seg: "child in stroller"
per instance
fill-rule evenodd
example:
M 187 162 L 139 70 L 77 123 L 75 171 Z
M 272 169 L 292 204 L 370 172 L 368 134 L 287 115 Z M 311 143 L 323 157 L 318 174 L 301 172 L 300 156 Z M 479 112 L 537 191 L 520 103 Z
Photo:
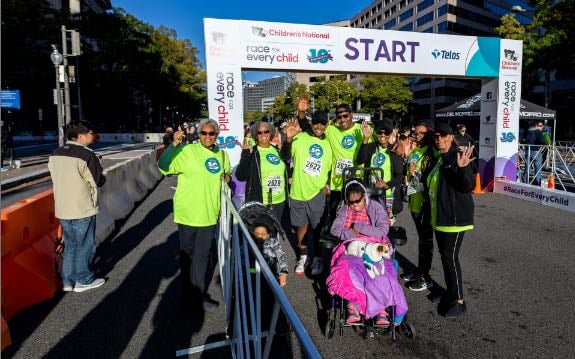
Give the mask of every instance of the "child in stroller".
M 408 309 L 403 291 L 397 279 L 396 269 L 393 261 L 389 260 L 373 264 L 381 268 L 378 272 L 383 274 L 372 277 L 366 269 L 365 260 L 359 257 L 346 255 L 346 247 L 354 240 L 358 239 L 370 243 L 385 243 L 393 251 L 387 236 L 389 229 L 389 220 L 386 211 L 381 204 L 368 198 L 365 187 L 357 181 L 351 181 L 345 186 L 344 199 L 338 208 L 337 213 L 330 230 L 331 234 L 339 238 L 343 241 L 334 248 L 330 274 L 327 279 L 328 292 L 332 295 L 337 295 L 348 302 L 346 323 L 350 324 L 360 322 L 362 313 L 366 319 L 374 318 L 375 325 L 387 325 L 391 321 L 386 309 L 391 306 L 395 306 L 394 325 L 400 325 Z

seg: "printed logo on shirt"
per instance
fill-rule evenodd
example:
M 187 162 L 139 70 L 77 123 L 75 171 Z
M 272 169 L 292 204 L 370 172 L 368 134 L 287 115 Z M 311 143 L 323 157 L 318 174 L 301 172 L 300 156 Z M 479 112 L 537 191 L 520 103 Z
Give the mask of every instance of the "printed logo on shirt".
M 409 158 L 408 163 L 418 162 L 420 159 L 420 155 L 417 153 L 413 153 Z
M 209 172 L 213 174 L 218 173 L 220 170 L 221 169 L 219 161 L 215 158 L 208 158 L 205 163 L 205 166 L 208 171 Z
M 342 147 L 345 149 L 349 149 L 353 147 L 355 143 L 355 138 L 351 135 L 348 135 L 344 136 L 341 142 Z
M 278 165 L 280 162 L 280 161 L 279 157 L 274 154 L 270 153 L 266 155 L 266 157 L 267 161 L 274 165 Z
M 321 146 L 317 144 L 314 144 L 310 146 L 309 151 L 309 155 L 314 158 L 318 159 L 322 157 L 323 155 L 323 150 Z
M 384 164 L 386 159 L 383 153 L 378 153 L 373 157 L 373 161 L 372 162 L 375 167 L 382 167 Z

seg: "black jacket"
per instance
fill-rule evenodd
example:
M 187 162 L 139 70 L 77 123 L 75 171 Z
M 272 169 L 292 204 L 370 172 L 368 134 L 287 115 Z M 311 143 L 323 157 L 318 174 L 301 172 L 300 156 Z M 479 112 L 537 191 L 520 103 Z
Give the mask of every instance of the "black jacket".
M 242 181 L 246 181 L 245 196 L 246 202 L 255 201 L 263 203 L 263 201 L 260 156 L 256 146 L 252 147 L 252 152 L 248 149 L 242 150 L 239 164 L 236 168 L 235 175 L 238 180 Z M 284 171 L 284 184 L 286 192 L 286 197 L 288 196 L 287 187 L 287 173 Z
M 452 147 L 447 153 L 441 154 L 442 160 L 442 164 L 439 170 L 438 186 L 436 195 L 436 208 L 437 212 L 436 223 L 437 226 L 461 226 L 472 225 L 474 222 L 474 204 L 471 192 L 474 187 L 474 177 L 471 165 L 462 168 L 457 165 L 457 147 Z
M 388 184 L 391 188 L 395 187 L 403 183 L 403 164 L 402 160 L 399 156 L 392 152 L 392 147 L 388 146 L 384 153 L 389 154 L 391 161 L 391 178 Z M 374 166 L 370 163 L 372 155 L 377 152 L 379 144 L 375 143 L 371 143 L 365 144 L 362 143 L 359 150 L 356 161 L 361 164 L 364 164 L 365 167 L 372 167 Z

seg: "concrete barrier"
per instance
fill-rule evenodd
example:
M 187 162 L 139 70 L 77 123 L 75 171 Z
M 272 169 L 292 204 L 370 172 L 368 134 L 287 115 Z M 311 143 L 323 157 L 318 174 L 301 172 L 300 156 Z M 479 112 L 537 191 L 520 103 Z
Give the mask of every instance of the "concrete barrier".
M 58 236 L 59 221 L 54 215 L 54 206 L 53 191 L 50 189 L 1 210 L 1 247 L 2 259 L 1 263 L 2 287 L 2 349 L 9 344 L 9 332 L 4 319 L 8 321 L 18 312 L 24 308 L 52 298 L 59 286 L 58 275 L 55 265 L 55 243 Z M 139 156 L 107 168 L 104 172 L 107 178 L 106 184 L 99 191 L 99 199 L 100 209 L 96 219 L 96 240 L 98 244 L 105 240 L 115 228 L 115 220 L 123 219 L 132 211 L 136 202 L 141 201 L 150 189 L 163 177 L 157 168 L 156 162 L 157 150 L 152 150 Z
M 110 142 L 133 143 L 148 143 L 146 142 L 160 143 L 162 142 L 164 133 L 99 133 L 98 136 L 100 142 Z

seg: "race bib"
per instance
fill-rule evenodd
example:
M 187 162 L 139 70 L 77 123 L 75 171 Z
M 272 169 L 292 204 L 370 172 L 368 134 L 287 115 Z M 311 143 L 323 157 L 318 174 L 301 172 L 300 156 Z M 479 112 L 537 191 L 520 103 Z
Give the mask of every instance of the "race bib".
M 340 159 L 337 159 L 335 170 L 335 174 L 338 176 L 341 176 L 343 172 L 344 169 L 348 167 L 353 167 L 353 162 L 352 160 L 344 159 L 338 158 Z
M 267 183 L 266 185 L 267 191 L 265 192 L 269 192 L 270 190 L 274 193 L 276 193 L 281 192 L 282 188 L 282 180 L 281 176 L 268 176 L 267 179 Z
M 322 164 L 322 160 L 311 157 L 307 157 L 304 168 L 304 172 L 307 174 L 315 177 L 320 175 Z

